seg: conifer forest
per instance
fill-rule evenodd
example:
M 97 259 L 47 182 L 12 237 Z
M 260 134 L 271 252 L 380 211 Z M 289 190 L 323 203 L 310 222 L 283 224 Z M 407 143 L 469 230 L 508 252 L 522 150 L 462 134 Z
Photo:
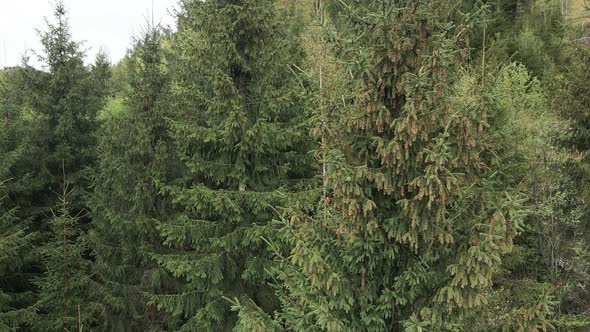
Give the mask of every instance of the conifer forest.
M 141 332 L 173 331 L 300 332 L 477 332 L 590 331 L 590 0 L 179 0 L 173 28 L 146 22 L 121 61 L 112 62 L 104 51 L 90 60 L 83 42 L 73 39 L 67 6 L 57 1 L 38 34 L 42 49 L 36 50 L 41 67 L 24 56 L 21 65 L 0 69 L 0 331 Z

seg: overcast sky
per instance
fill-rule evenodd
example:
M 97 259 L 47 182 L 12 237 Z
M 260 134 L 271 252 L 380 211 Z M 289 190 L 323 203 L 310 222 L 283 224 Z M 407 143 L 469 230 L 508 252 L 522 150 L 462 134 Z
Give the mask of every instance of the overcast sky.
M 113 62 L 120 60 L 130 45 L 132 36 L 136 35 L 146 24 L 149 10 L 151 16 L 152 0 L 62 0 L 68 11 L 72 35 L 76 41 L 86 41 L 85 46 L 88 50 L 88 61 L 92 62 L 96 53 L 100 47 L 104 48 Z M 38 34 L 35 29 L 45 29 L 44 17 L 51 17 L 52 13 L 51 5 L 55 0 L 0 0 L 0 67 L 18 65 L 25 50 L 32 49 L 41 52 Z M 170 13 L 177 4 L 177 0 L 153 0 L 154 20 L 164 25 L 174 26 L 174 19 Z

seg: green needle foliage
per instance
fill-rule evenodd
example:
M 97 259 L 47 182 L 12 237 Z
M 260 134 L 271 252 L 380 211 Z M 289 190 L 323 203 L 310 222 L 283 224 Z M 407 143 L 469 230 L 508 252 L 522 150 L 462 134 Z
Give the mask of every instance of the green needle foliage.
M 36 331 L 81 331 L 85 329 L 91 330 L 102 307 L 93 298 L 91 290 L 91 261 L 85 256 L 89 249 L 87 240 L 80 226 L 80 217 L 72 214 L 70 204 L 67 197 L 68 193 L 64 192 L 49 224 L 50 237 L 46 244 L 40 247 L 41 263 L 45 271 L 36 282 L 39 292 L 40 299 L 35 305 L 39 312 L 39 317 L 34 321 L 33 325 Z
M 94 138 L 92 134 L 96 128 L 95 117 L 101 105 L 100 101 L 102 89 L 95 89 L 96 85 L 92 73 L 84 64 L 85 57 L 81 44 L 72 40 L 67 14 L 63 4 L 59 1 L 54 8 L 54 22 L 47 20 L 47 30 L 40 33 L 41 41 L 44 51 L 40 58 L 47 70 L 46 82 L 35 91 L 38 96 L 36 102 L 33 106 L 38 113 L 43 116 L 46 123 L 44 135 L 44 148 L 47 155 L 45 162 L 49 175 L 50 187 L 46 194 L 49 200 L 49 206 L 53 206 L 51 199 L 56 195 L 50 191 L 61 192 L 64 186 L 69 185 L 76 188 L 72 200 L 78 200 L 80 195 L 85 189 L 81 171 L 92 163 L 95 157 L 93 152 Z M 62 166 L 68 175 L 64 180 L 62 176 Z M 75 201 L 74 206 L 81 203 Z M 65 179 L 69 183 L 62 183 Z
M 39 31 L 43 52 L 39 57 L 45 71 L 39 72 L 29 67 L 25 67 L 21 80 L 23 87 L 27 92 L 24 101 L 25 108 L 40 124 L 33 134 L 37 138 L 33 142 L 35 167 L 26 168 L 25 172 L 41 179 L 40 184 L 31 196 L 35 210 L 27 211 L 34 222 L 34 230 L 41 231 L 42 241 L 36 244 L 41 254 L 41 260 L 36 267 L 38 274 L 35 278 L 38 294 L 35 306 L 39 311 L 39 318 L 30 323 L 35 330 L 44 331 L 72 330 L 91 326 L 97 316 L 98 308 L 92 296 L 89 251 L 85 234 L 91 226 L 82 198 L 89 185 L 84 173 L 94 160 L 94 132 L 96 128 L 95 114 L 101 106 L 104 89 L 93 89 L 107 78 L 99 76 L 97 68 L 101 67 L 104 73 L 108 66 L 103 58 L 98 60 L 95 73 L 84 64 L 85 57 L 81 44 L 72 40 L 65 8 L 60 1 L 54 5 L 54 21 L 46 20 L 46 31 Z M 25 111 L 21 109 L 22 117 L 27 117 Z M 52 207 L 58 207 L 59 212 L 53 212 Z
M 98 163 L 93 179 L 94 187 L 89 203 L 92 210 L 94 227 L 91 238 L 95 257 L 95 271 L 105 309 L 103 316 L 105 329 L 121 331 L 150 331 L 159 328 L 166 329 L 165 314 L 157 312 L 154 306 L 148 305 L 147 294 L 170 287 L 167 276 L 150 257 L 161 250 L 161 240 L 156 228 L 156 221 L 166 216 L 170 209 L 170 202 L 160 194 L 158 183 L 168 183 L 177 174 L 179 166 L 167 130 L 165 117 L 169 116 L 167 105 L 169 89 L 169 75 L 162 47 L 167 35 L 158 28 L 150 26 L 136 42 L 129 55 L 128 65 L 129 89 L 125 96 L 125 113 L 106 119 L 99 134 Z
M 7 210 L 4 204 L 0 208 L 0 249 L 2 253 L 0 260 L 0 328 L 4 331 L 17 331 L 19 327 L 35 318 L 34 311 L 26 304 L 30 303 L 32 295 L 26 277 L 22 269 L 31 260 L 30 251 L 32 247 L 33 239 L 33 235 L 28 232 L 26 226 L 19 224 L 19 219 L 15 217 L 15 210 Z
M 27 150 L 26 145 L 14 136 L 16 129 L 21 129 L 13 125 L 18 121 L 6 121 L 15 118 L 14 110 L 10 106 L 9 100 L 3 93 L 7 91 L 1 89 L 2 97 L 0 101 L 0 116 L 4 121 L 0 122 L 0 331 L 16 331 L 27 323 L 35 320 L 34 310 L 31 306 L 34 300 L 31 282 L 31 267 L 35 260 L 34 243 L 37 235 L 29 231 L 29 223 L 19 217 L 19 208 L 13 198 L 24 188 L 30 189 L 26 182 L 26 178 L 18 179 L 19 172 L 14 168 L 21 163 Z M 21 144 L 15 148 L 14 143 Z
M 151 297 L 158 307 L 184 319 L 182 330 L 226 331 L 234 326 L 237 317 L 230 312 L 230 303 L 221 297 L 249 297 L 267 312 L 272 312 L 278 303 L 271 289 L 265 282 L 265 270 L 271 263 L 271 254 L 263 239 L 273 237 L 270 222 L 276 214 L 274 207 L 287 207 L 314 195 L 313 162 L 308 152 L 311 140 L 305 127 L 306 113 L 302 87 L 294 69 L 294 63 L 285 36 L 287 31 L 278 19 L 274 1 L 267 0 L 219 1 L 184 1 L 178 33 L 172 43 L 175 49 L 172 66 L 174 73 L 172 97 L 176 113 L 170 125 L 176 150 L 186 169 L 185 174 L 174 183 L 165 185 L 162 189 L 173 202 L 175 212 L 161 219 L 158 229 L 170 251 L 156 256 L 158 263 L 183 282 L 175 292 L 159 294 Z
M 342 4 L 339 23 L 346 34 L 337 37 L 339 56 L 352 78 L 341 107 L 330 116 L 331 129 L 327 138 L 328 154 L 327 183 L 331 191 L 323 211 L 314 218 L 301 218 L 300 222 L 286 227 L 284 237 L 291 246 L 290 256 L 278 258 L 280 265 L 273 271 L 278 281 L 277 290 L 283 306 L 277 318 L 288 327 L 298 331 L 421 331 L 448 327 L 449 318 L 463 311 L 486 304 L 494 273 L 499 268 L 502 255 L 510 251 L 513 239 L 522 221 L 522 200 L 493 175 L 494 149 L 488 140 L 497 139 L 487 119 L 493 111 L 476 77 L 459 77 L 466 44 L 462 32 L 463 26 L 444 23 L 447 17 L 460 17 L 456 7 L 447 2 L 351 1 Z
M 546 0 L 180 0 L 177 7 L 175 29 L 165 30 L 151 22 L 118 63 L 112 64 L 103 50 L 89 63 L 82 43 L 74 41 L 64 5 L 59 1 L 40 36 L 42 49 L 35 62 L 24 56 L 21 66 L 0 69 L 0 331 L 282 331 L 527 332 L 532 331 L 585 332 L 590 326 L 590 212 L 590 132 L 590 36 L 573 14 L 585 10 L 582 1 Z

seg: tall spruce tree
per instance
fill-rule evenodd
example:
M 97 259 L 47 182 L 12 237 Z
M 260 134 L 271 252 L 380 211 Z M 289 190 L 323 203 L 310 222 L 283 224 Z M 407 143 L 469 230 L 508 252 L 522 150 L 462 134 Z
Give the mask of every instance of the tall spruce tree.
M 558 331 L 577 330 L 581 331 L 590 327 L 590 314 L 587 309 L 590 305 L 590 296 L 584 291 L 588 286 L 590 267 L 588 263 L 590 238 L 587 234 L 590 224 L 590 209 L 588 203 L 590 199 L 590 125 L 590 86 L 587 81 L 590 74 L 590 47 L 578 43 L 562 46 L 562 52 L 571 54 L 573 58 L 565 64 L 557 62 L 563 75 L 547 78 L 547 84 L 552 90 L 553 106 L 555 113 L 562 116 L 561 132 L 556 135 L 564 150 L 562 154 L 570 157 L 559 161 L 559 172 L 554 172 L 544 182 L 549 184 L 544 192 L 548 193 L 545 200 L 547 205 L 553 203 L 554 209 L 546 215 L 546 221 L 533 231 L 544 237 L 538 248 L 544 258 L 548 278 L 555 286 L 556 305 L 552 323 Z M 550 185 L 556 182 L 559 186 L 553 189 Z M 575 210 L 582 212 L 579 216 L 574 215 Z
M 39 32 L 43 49 L 40 59 L 48 73 L 46 81 L 39 85 L 30 87 L 39 97 L 34 105 L 35 111 L 42 115 L 46 120 L 44 140 L 47 157 L 45 161 L 50 177 L 50 187 L 46 189 L 47 206 L 52 207 L 57 193 L 61 193 L 63 188 L 68 185 L 76 190 L 70 198 L 73 206 L 81 206 L 80 195 L 87 185 L 82 183 L 83 177 L 81 171 L 92 164 L 93 160 L 94 137 L 93 133 L 96 128 L 96 114 L 102 105 L 103 89 L 95 89 L 97 86 L 90 70 L 84 63 L 85 55 L 81 44 L 72 39 L 66 9 L 62 2 L 57 2 L 54 7 L 53 22 L 46 19 L 47 29 Z M 67 177 L 61 176 L 65 172 Z M 65 179 L 69 183 L 62 183 Z
M 155 256 L 159 264 L 180 279 L 183 285 L 174 292 L 155 294 L 152 299 L 162 309 L 184 319 L 182 330 L 226 331 L 232 329 L 236 319 L 224 297 L 249 297 L 267 312 L 275 310 L 277 303 L 272 291 L 266 284 L 264 271 L 271 262 L 269 252 L 262 239 L 273 237 L 270 222 L 275 215 L 274 207 L 290 206 L 302 198 L 314 197 L 313 167 L 309 153 L 310 142 L 304 125 L 306 116 L 300 83 L 292 68 L 297 58 L 290 54 L 295 39 L 286 36 L 286 27 L 279 22 L 274 0 L 243 0 L 184 1 L 179 20 L 179 29 L 173 43 L 175 57 L 173 61 L 174 79 L 173 97 L 176 113 L 171 127 L 178 154 L 186 168 L 185 175 L 175 183 L 164 186 L 162 190 L 173 200 L 175 213 L 162 218 L 159 229 L 169 252 Z
M 157 27 L 149 26 L 147 30 L 135 43 L 130 52 L 128 61 L 129 89 L 125 96 L 125 111 L 121 114 L 112 116 L 106 119 L 99 133 L 98 157 L 99 161 L 93 178 L 94 186 L 89 203 L 92 210 L 94 230 L 92 234 L 92 245 L 96 257 L 95 270 L 104 308 L 103 319 L 105 330 L 128 331 L 142 331 L 169 330 L 173 320 L 156 310 L 155 306 L 148 305 L 147 294 L 169 287 L 166 275 L 149 256 L 160 251 L 160 236 L 156 229 L 156 220 L 162 219 L 169 211 L 169 202 L 160 194 L 158 183 L 168 183 L 175 177 L 179 167 L 167 132 L 166 117 L 170 116 L 167 106 L 169 94 L 169 75 L 162 47 L 166 34 Z
M 19 157 L 14 159 L 14 164 L 8 168 L 8 178 L 13 179 L 7 187 L 8 195 L 6 204 L 11 208 L 18 207 L 17 216 L 24 220 L 29 220 L 43 212 L 43 206 L 40 199 L 48 185 L 48 179 L 45 162 L 43 162 L 46 150 L 43 142 L 45 121 L 43 116 L 37 112 L 33 105 L 38 105 L 38 100 L 43 98 L 33 86 L 40 86 L 46 82 L 47 74 L 29 66 L 24 61 L 23 66 L 8 69 L 2 72 L 0 79 L 0 105 L 2 133 L 2 141 L 0 149 L 4 154 L 19 150 Z
M 515 250 L 507 257 L 495 279 L 495 288 L 488 307 L 470 313 L 471 323 L 463 326 L 466 330 L 481 331 L 500 330 L 500 326 L 506 330 L 554 329 L 558 331 L 585 330 L 590 322 L 586 309 L 590 299 L 582 289 L 586 288 L 588 276 L 586 228 L 588 217 L 581 212 L 587 211 L 587 175 L 584 149 L 574 142 L 583 143 L 587 130 L 583 124 L 588 104 L 587 84 L 583 83 L 588 77 L 588 53 L 583 44 L 563 42 L 567 39 L 577 39 L 580 32 L 561 23 L 562 13 L 559 1 L 536 0 L 517 2 L 498 1 L 497 11 L 492 13 L 493 27 L 483 31 L 489 48 L 483 50 L 479 47 L 474 53 L 485 54 L 487 72 L 496 72 L 495 77 L 490 76 L 488 89 L 497 91 L 492 97 L 503 113 L 495 116 L 512 140 L 503 150 L 503 167 L 511 181 L 527 191 L 530 214 L 525 221 L 525 232 L 515 243 Z M 493 69 L 514 60 L 520 61 L 522 65 L 510 65 L 499 71 Z
M 327 184 L 329 189 L 324 208 L 314 218 L 302 215 L 286 225 L 281 233 L 292 248 L 289 256 L 278 256 L 279 266 L 273 269 L 282 306 L 277 318 L 282 325 L 297 331 L 403 331 L 444 330 L 461 311 L 485 304 L 493 273 L 498 269 L 502 254 L 510 250 L 513 239 L 522 220 L 521 200 L 505 192 L 510 191 L 490 168 L 497 162 L 492 142 L 501 143 L 502 136 L 489 130 L 488 113 L 494 110 L 481 90 L 481 77 L 459 78 L 460 64 L 467 52 L 461 25 L 462 21 L 455 5 L 445 1 L 376 1 L 343 1 L 339 11 L 337 49 L 349 75 L 348 92 L 339 95 L 342 107 L 332 109 L 328 129 L 322 131 L 326 140 Z M 247 311 L 241 317 L 242 326 L 265 325 L 259 312 L 237 302 L 234 309 Z M 458 25 L 450 23 L 450 17 L 459 18 Z
M 31 124 L 23 118 L 23 112 L 14 99 L 15 85 L 13 81 L 18 73 L 16 69 L 0 71 L 0 331 L 17 331 L 36 319 L 32 305 L 34 301 L 34 288 L 31 283 L 32 267 L 36 259 L 35 250 L 33 250 L 36 234 L 30 231 L 30 220 L 24 218 L 28 211 L 22 213 L 20 203 L 27 203 L 22 200 L 24 194 L 31 189 L 31 179 L 22 172 L 21 166 L 26 165 L 31 154 L 28 136 L 31 132 L 27 130 Z
M 96 115 L 102 104 L 103 90 L 95 88 L 96 82 L 89 67 L 84 64 L 85 56 L 82 45 L 72 39 L 66 10 L 62 2 L 57 2 L 54 7 L 53 20 L 46 19 L 46 31 L 39 31 L 43 52 L 38 56 L 46 71 L 42 81 L 30 81 L 27 87 L 32 95 L 29 106 L 34 114 L 41 118 L 42 124 L 38 133 L 38 147 L 43 153 L 38 156 L 38 163 L 42 164 L 46 181 L 33 198 L 40 211 L 35 217 L 35 227 L 41 230 L 43 240 L 40 245 L 43 255 L 39 268 L 40 272 L 36 282 L 39 288 L 37 305 L 41 319 L 33 324 L 39 331 L 71 329 L 82 325 L 89 326 L 97 309 L 90 286 L 91 272 L 88 267 L 88 249 L 86 243 L 86 234 L 91 225 L 83 199 L 89 185 L 85 173 L 94 160 L 94 132 L 96 128 Z
M 23 272 L 23 266 L 26 266 L 30 258 L 33 239 L 33 235 L 29 233 L 26 226 L 15 215 L 15 209 L 8 209 L 3 203 L 0 207 L 0 251 L 2 255 L 0 259 L 0 328 L 4 331 L 16 331 L 21 327 L 35 319 L 34 312 L 28 304 L 31 302 L 32 294 L 28 280 Z M 5 184 L 3 181 L 1 190 Z M 1 194 L 5 194 L 3 189 Z
M 540 81 L 532 77 L 523 65 L 510 64 L 498 70 L 487 69 L 486 78 L 480 93 L 485 92 L 494 112 L 490 124 L 504 139 L 495 139 L 496 144 L 495 151 L 502 162 L 492 166 L 504 180 L 506 187 L 518 185 L 525 191 L 528 199 L 526 203 L 529 212 L 525 220 L 525 232 L 514 241 L 514 250 L 502 259 L 502 266 L 493 276 L 494 287 L 488 297 L 489 305 L 478 308 L 473 308 L 457 319 L 457 325 L 468 331 L 517 331 L 544 330 L 548 328 L 554 305 L 550 282 L 551 277 L 546 272 L 544 263 L 551 246 L 539 241 L 555 221 L 572 212 L 567 191 L 562 191 L 566 182 L 560 173 L 562 154 L 551 145 L 551 136 L 557 129 L 556 116 L 550 112 Z M 529 166 L 535 165 L 534 170 Z M 546 173 L 553 173 L 550 177 Z
M 104 109 L 107 99 L 104 97 L 109 97 L 114 93 L 111 80 L 113 75 L 110 62 L 107 53 L 101 48 L 96 56 L 94 64 L 91 67 L 91 75 L 94 82 L 94 93 L 93 95 L 97 100 L 93 103 L 98 111 Z
M 73 215 L 68 198 L 68 188 L 66 187 L 60 197 L 49 223 L 50 238 L 39 248 L 44 272 L 36 281 L 39 291 L 39 300 L 35 305 L 39 312 L 38 316 L 32 324 L 36 331 L 75 331 L 92 330 L 95 326 L 101 307 L 95 298 L 92 286 L 91 262 L 87 254 L 89 250 L 85 234 L 80 224 L 80 215 Z
M 590 74 L 590 50 L 587 46 L 581 45 L 575 45 L 573 50 L 579 59 L 573 65 L 566 69 L 564 77 L 561 81 L 562 89 L 558 90 L 555 98 L 557 104 L 563 107 L 561 114 L 569 121 L 570 127 L 566 134 L 562 139 L 564 145 L 581 154 L 579 160 L 572 165 L 570 172 L 574 180 L 582 184 L 580 187 L 580 194 L 587 201 L 590 196 L 590 192 L 588 192 L 588 182 L 590 179 L 590 125 L 590 84 L 587 83 L 587 79 Z M 586 203 L 585 216 L 586 219 L 590 218 L 590 210 Z M 565 95 L 568 98 L 559 98 Z

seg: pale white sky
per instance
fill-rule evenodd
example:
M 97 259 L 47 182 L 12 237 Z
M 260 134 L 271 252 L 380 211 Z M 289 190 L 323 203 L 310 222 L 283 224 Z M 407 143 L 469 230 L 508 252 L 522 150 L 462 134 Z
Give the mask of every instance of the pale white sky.
M 112 62 L 116 62 L 123 57 L 127 49 L 131 44 L 132 36 L 137 35 L 146 24 L 146 17 L 151 18 L 152 2 L 155 22 L 174 27 L 175 21 L 171 9 L 177 7 L 177 0 L 62 0 L 68 11 L 71 31 L 74 39 L 78 41 L 85 41 L 85 48 L 89 49 L 87 53 L 87 62 L 93 62 L 96 53 L 101 46 L 106 50 Z M 0 67 L 18 65 L 25 50 L 31 49 L 41 52 L 41 48 L 36 29 L 45 29 L 44 17 L 52 18 L 52 4 L 55 0 L 0 0 Z

